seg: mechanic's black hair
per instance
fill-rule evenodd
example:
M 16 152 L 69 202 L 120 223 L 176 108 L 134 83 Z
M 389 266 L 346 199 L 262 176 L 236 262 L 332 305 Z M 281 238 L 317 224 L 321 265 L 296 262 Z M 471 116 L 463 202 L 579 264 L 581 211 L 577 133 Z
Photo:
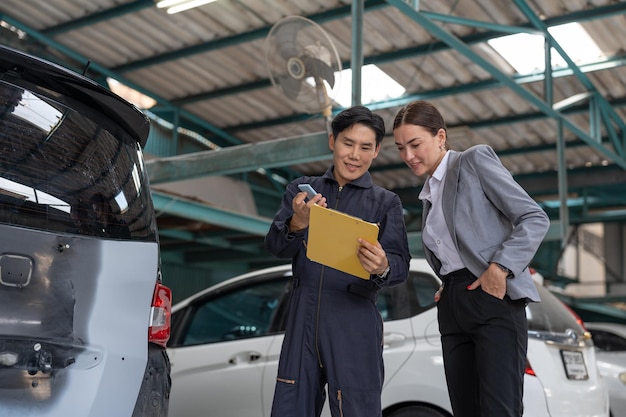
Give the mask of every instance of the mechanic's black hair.
M 338 113 L 332 121 L 331 125 L 333 137 L 336 139 L 340 133 L 356 124 L 362 124 L 372 129 L 376 135 L 376 146 L 380 145 L 384 137 L 385 131 L 384 119 L 379 115 L 372 113 L 367 107 L 361 106 L 353 106 Z

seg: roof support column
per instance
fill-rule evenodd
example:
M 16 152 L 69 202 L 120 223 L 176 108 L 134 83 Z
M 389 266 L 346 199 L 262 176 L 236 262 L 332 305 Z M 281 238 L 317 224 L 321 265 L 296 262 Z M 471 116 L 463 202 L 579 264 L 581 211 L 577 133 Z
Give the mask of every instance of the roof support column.
M 553 74 L 551 61 L 552 55 L 552 48 L 551 41 L 546 38 L 544 42 L 544 53 L 545 57 L 544 74 L 544 98 L 546 102 L 550 105 L 552 105 L 554 100 L 553 95 Z
M 561 119 L 556 120 L 557 126 L 557 138 L 558 184 L 559 198 L 560 202 L 559 213 L 560 220 L 559 224 L 560 228 L 561 245 L 561 249 L 564 249 L 567 242 L 567 239 L 569 227 L 569 210 L 567 202 L 568 198 L 567 168 L 565 154 L 565 142 L 563 132 L 563 123 Z
M 351 58 L 352 80 L 352 105 L 362 105 L 362 99 L 361 94 L 362 90 L 362 82 L 361 71 L 364 59 L 363 54 L 363 24 L 364 0 L 352 0 L 352 49 Z

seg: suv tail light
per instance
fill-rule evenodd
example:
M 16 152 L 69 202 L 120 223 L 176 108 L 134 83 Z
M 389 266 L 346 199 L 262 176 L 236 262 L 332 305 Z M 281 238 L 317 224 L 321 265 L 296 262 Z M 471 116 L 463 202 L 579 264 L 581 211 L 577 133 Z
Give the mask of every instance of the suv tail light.
M 148 337 L 149 342 L 165 347 L 170 336 L 170 329 L 171 307 L 172 294 L 170 289 L 159 282 L 156 282 L 152 303 L 150 322 Z
M 526 360 L 525 369 L 525 374 L 532 376 L 536 376 L 536 374 L 527 358 Z

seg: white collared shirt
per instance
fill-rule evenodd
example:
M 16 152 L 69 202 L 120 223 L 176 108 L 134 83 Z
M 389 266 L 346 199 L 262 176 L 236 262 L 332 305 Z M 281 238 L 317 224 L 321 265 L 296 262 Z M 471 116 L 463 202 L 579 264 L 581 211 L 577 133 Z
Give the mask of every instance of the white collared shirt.
M 449 153 L 447 151 L 433 175 L 429 176 L 418 198 L 421 200 L 426 200 L 430 201 L 431 205 L 422 233 L 422 238 L 426 247 L 431 250 L 440 261 L 442 265 L 440 271 L 440 275 L 445 275 L 451 272 L 465 268 L 465 267 L 454 244 L 445 220 L 442 207 L 442 196 L 449 157 Z

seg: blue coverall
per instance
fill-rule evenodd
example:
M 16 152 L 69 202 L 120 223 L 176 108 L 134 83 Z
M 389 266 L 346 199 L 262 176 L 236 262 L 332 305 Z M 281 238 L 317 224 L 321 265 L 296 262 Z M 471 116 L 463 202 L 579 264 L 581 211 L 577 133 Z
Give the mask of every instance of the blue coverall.
M 406 281 L 410 257 L 401 201 L 397 195 L 383 188 L 374 185 L 368 173 L 340 188 L 333 175 L 333 166 L 322 177 L 301 177 L 288 184 L 282 203 L 265 238 L 265 246 L 275 257 L 292 259 L 293 285 L 284 340 L 281 352 L 271 417 L 319 417 L 325 400 L 325 386 L 328 385 L 330 408 L 334 417 L 381 417 L 381 394 L 384 377 L 382 352 L 383 346 L 383 322 L 375 304 L 377 294 L 381 286 L 394 285 Z M 292 202 L 300 183 L 308 183 L 326 198 L 329 207 L 371 222 L 379 223 L 379 240 L 389 261 L 390 272 L 384 280 L 374 275 L 367 281 L 309 260 L 306 256 L 307 229 L 299 232 L 290 232 L 288 226 L 293 213 Z

